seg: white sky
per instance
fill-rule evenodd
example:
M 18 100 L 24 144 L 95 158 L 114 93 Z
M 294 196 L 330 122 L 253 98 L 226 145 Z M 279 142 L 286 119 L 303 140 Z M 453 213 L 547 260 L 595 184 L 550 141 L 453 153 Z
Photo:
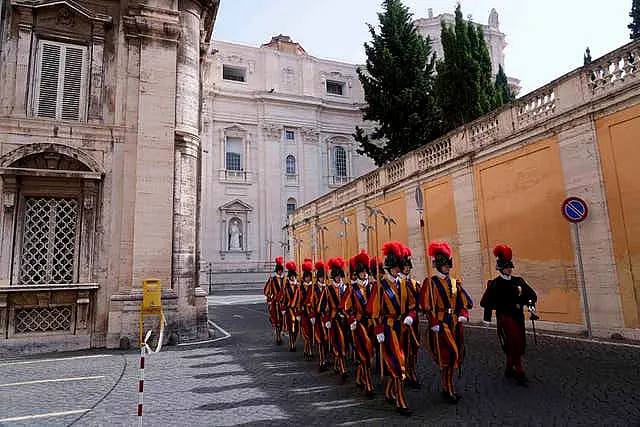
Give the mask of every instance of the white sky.
M 473 21 L 486 23 L 492 6 L 498 11 L 501 31 L 505 33 L 508 45 L 505 50 L 505 68 L 508 75 L 521 79 L 523 95 L 582 65 L 585 48 L 589 46 L 594 59 L 630 41 L 627 27 L 632 0 L 461 0 L 463 15 L 473 14 Z M 257 46 L 270 40 L 271 36 L 283 33 L 300 43 L 308 53 L 316 57 L 360 64 L 365 60 L 363 43 L 370 40 L 366 22 L 377 26 L 381 0 L 222 0 L 214 31 L 214 39 Z M 432 8 L 435 15 L 446 12 L 453 13 L 457 0 L 403 0 L 416 18 L 427 17 L 427 9 Z

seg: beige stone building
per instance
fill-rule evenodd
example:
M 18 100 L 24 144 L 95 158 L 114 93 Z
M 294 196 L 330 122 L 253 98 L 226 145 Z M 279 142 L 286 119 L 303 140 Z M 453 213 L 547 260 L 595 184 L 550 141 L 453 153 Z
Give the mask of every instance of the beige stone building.
M 513 248 L 516 274 L 522 274 L 538 293 L 539 328 L 575 333 L 591 331 L 594 336 L 607 337 L 616 334 L 640 340 L 640 182 L 638 178 L 640 118 L 640 42 L 635 41 L 553 81 L 535 91 L 408 154 L 294 211 L 292 234 L 294 238 L 322 228 L 328 248 L 319 256 L 353 256 L 362 246 L 375 254 L 386 239 L 397 239 L 412 248 L 416 276 L 420 279 L 432 271 L 425 252 L 429 240 L 448 240 L 454 248 L 454 274 L 461 278 L 476 303 L 471 316 L 472 323 L 482 320 L 482 311 L 478 303 L 488 280 L 497 274 L 492 249 L 496 244 L 508 244 Z M 576 227 L 566 221 L 561 212 L 562 203 L 569 195 L 583 199 L 589 208 L 587 218 Z M 304 246 L 300 257 L 319 255 L 314 247 Z M 368 207 L 380 209 L 384 215 L 370 216 Z
M 207 283 L 209 262 L 213 269 L 212 280 L 219 287 L 235 281 L 245 287 L 248 281 L 263 285 L 266 271 L 272 270 L 272 258 L 284 252 L 280 242 L 288 243 L 281 226 L 296 207 L 331 191 L 374 169 L 373 161 L 356 153 L 357 144 L 352 135 L 357 125 L 362 125 L 363 90 L 357 75 L 356 65 L 316 58 L 288 36 L 278 35 L 260 47 L 217 41 L 212 44 L 215 51 L 205 82 L 206 104 L 203 120 L 203 163 L 202 256 L 203 266 L 202 281 Z
M 181 339 L 207 336 L 207 297 L 199 287 L 197 269 L 199 253 L 200 85 L 219 0 L 156 0 L 133 2 L 54 0 L 3 0 L 0 23 L 0 202 L 0 353 L 121 346 L 128 338 L 136 346 L 142 279 L 154 277 L 163 281 L 163 307 L 169 321 L 169 329 Z

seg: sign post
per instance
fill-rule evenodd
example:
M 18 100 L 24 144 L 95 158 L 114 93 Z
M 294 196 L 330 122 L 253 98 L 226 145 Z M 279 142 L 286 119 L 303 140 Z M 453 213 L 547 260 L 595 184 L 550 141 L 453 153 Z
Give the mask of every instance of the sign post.
M 561 211 L 564 218 L 573 225 L 575 233 L 578 265 L 578 274 L 580 280 L 586 330 L 587 337 L 591 338 L 592 331 L 589 306 L 582 258 L 581 243 L 578 224 L 586 219 L 588 215 L 588 206 L 585 201 L 577 197 L 569 197 L 563 201 Z

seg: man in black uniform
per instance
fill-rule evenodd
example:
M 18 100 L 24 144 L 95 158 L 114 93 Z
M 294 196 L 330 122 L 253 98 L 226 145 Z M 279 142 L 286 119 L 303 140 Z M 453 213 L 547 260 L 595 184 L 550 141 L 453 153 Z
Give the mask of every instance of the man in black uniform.
M 522 360 L 525 350 L 526 341 L 525 328 L 525 317 L 522 309 L 527 304 L 532 319 L 536 321 L 535 307 L 537 296 L 534 290 L 520 277 L 511 275 L 514 266 L 512 260 L 512 249 L 505 245 L 497 245 L 493 252 L 496 259 L 496 268 L 499 272 L 499 276 L 488 282 L 485 292 L 479 304 L 485 309 L 483 322 L 487 324 L 491 321 L 492 311 L 496 311 L 498 335 L 503 349 L 506 355 L 506 363 L 505 376 L 516 380 L 519 385 L 526 386 L 528 381 L 523 369 Z

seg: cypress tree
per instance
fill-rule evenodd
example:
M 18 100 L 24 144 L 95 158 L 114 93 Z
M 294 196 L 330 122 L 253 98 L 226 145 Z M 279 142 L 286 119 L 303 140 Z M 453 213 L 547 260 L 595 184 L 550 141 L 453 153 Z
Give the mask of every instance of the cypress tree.
M 630 30 L 630 38 L 633 40 L 640 38 L 640 0 L 632 0 L 632 7 L 629 15 L 632 19 L 632 22 L 627 26 Z
M 507 103 L 515 99 L 515 97 L 508 84 L 508 80 L 506 75 L 501 65 L 499 65 L 499 69 L 496 76 L 495 85 L 496 96 L 499 97 L 500 105 Z

